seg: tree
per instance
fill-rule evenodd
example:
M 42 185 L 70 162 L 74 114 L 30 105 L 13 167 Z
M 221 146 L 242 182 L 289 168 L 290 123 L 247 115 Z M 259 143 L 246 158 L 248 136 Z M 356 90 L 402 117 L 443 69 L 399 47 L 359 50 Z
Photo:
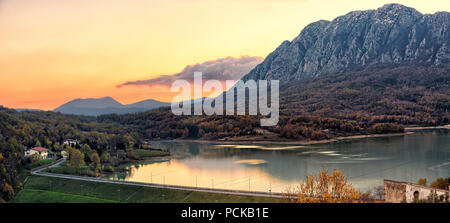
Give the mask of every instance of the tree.
M 421 178 L 419 179 L 417 184 L 423 186 L 427 186 L 427 179 L 425 178 Z
M 372 193 L 372 197 L 376 200 L 380 201 L 384 200 L 384 186 L 379 186 L 375 187 Z
M 438 178 L 438 179 L 430 184 L 430 186 L 434 188 L 448 190 L 449 188 L 449 180 L 447 179 L 442 178 Z
M 187 124 L 188 133 L 188 137 L 191 138 L 197 138 L 198 136 L 199 131 L 199 127 L 198 126 L 193 124 L 189 124 L 188 126 Z
M 91 155 L 90 159 L 92 162 L 93 166 L 95 170 L 100 170 L 101 168 L 101 163 L 100 158 L 97 152 L 93 152 Z
M 104 163 L 109 163 L 110 161 L 110 154 L 106 152 L 103 152 L 101 156 L 101 162 Z
M 88 162 L 93 160 L 90 160 L 91 154 L 94 152 L 89 145 L 85 144 L 81 147 L 80 151 L 83 153 L 86 160 L 84 161 Z
M 69 155 L 69 160 L 70 160 L 73 154 L 76 149 L 70 146 L 67 146 L 65 150 Z
M 53 149 L 56 151 L 60 151 L 61 149 L 61 145 L 57 142 L 53 144 Z
M 70 166 L 71 166 L 78 169 L 83 165 L 85 164 L 84 159 L 84 154 L 79 151 L 80 150 L 75 149 L 72 152 L 71 156 L 70 154 L 70 160 L 69 162 Z
M 7 200 L 11 200 L 14 196 L 14 189 L 7 183 L 5 183 L 3 187 L 4 198 Z
M 324 169 L 323 171 L 319 171 L 317 175 L 315 176 L 308 174 L 306 176 L 306 181 L 302 183 L 294 190 L 289 190 L 283 194 L 283 198 L 288 202 L 297 203 L 358 203 L 362 202 L 361 195 L 348 181 L 347 177 L 337 170 L 333 170 L 332 174 L 328 174 L 328 170 Z
M 36 153 L 32 154 L 30 157 L 30 161 L 33 163 L 39 163 L 40 159 L 41 161 L 41 156 L 40 156 Z

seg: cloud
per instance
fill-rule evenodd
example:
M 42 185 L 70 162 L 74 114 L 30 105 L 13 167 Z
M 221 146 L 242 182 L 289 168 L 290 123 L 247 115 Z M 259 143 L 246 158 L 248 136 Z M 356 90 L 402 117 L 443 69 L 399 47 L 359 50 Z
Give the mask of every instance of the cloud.
M 186 80 L 193 84 L 194 72 L 203 72 L 203 80 L 218 80 L 222 82 L 226 80 L 239 80 L 252 69 L 257 65 L 262 62 L 263 58 L 258 57 L 243 56 L 239 58 L 228 57 L 209 61 L 199 64 L 186 66 L 180 73 L 169 75 L 163 75 L 156 78 L 126 82 L 117 86 L 118 88 L 126 86 L 166 86 L 170 87 L 175 80 Z

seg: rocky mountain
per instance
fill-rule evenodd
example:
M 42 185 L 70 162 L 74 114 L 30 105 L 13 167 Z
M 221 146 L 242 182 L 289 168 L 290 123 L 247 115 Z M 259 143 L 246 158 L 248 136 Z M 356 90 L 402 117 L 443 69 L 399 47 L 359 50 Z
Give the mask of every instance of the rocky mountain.
M 330 21 L 319 21 L 311 24 L 304 28 L 298 37 L 291 41 L 284 42 L 260 64 L 246 75 L 242 80 L 257 79 L 279 80 L 285 82 L 328 74 L 359 70 L 372 65 L 385 64 L 424 64 L 441 65 L 450 61 L 450 12 L 441 12 L 425 15 L 412 8 L 397 4 L 388 4 L 376 10 L 360 11 L 354 11 Z
M 158 108 L 171 105 L 168 103 L 160 102 L 152 99 L 141 101 L 133 104 L 125 105 L 122 104 L 110 97 L 106 97 L 95 99 L 96 98 L 82 99 L 76 99 L 62 105 L 53 111 L 58 112 L 65 114 L 70 114 L 91 116 L 95 116 L 107 114 L 124 114 L 141 112 Z

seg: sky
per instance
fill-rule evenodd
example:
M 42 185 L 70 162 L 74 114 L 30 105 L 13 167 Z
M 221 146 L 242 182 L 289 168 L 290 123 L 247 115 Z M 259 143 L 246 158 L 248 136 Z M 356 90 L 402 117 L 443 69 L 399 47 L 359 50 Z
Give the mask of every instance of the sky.
M 126 104 L 150 98 L 163 101 L 171 101 L 172 95 L 167 93 L 167 86 L 121 85 L 135 81 L 156 79 L 164 75 L 177 75 L 189 66 L 230 58 L 240 59 L 248 57 L 264 58 L 285 40 L 293 40 L 305 26 L 312 22 L 323 19 L 330 20 L 354 10 L 376 9 L 387 3 L 398 3 L 415 8 L 423 13 L 433 13 L 437 11 L 450 11 L 450 0 L 405 0 L 401 1 L 369 0 L 213 0 L 22 0 L 0 0 L 0 105 L 12 108 L 29 108 L 50 110 L 68 101 L 78 98 L 97 98 L 110 96 L 122 103 Z

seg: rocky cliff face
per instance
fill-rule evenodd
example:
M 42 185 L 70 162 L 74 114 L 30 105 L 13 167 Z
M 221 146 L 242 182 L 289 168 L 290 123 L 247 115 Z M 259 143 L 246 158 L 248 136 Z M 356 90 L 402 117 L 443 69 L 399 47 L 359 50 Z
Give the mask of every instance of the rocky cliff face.
M 291 41 L 285 41 L 259 65 L 243 78 L 243 80 L 256 79 L 278 80 L 285 82 L 301 79 L 307 77 L 315 77 L 320 75 L 343 72 L 358 69 L 377 64 L 426 63 L 439 65 L 450 62 L 450 13 L 442 12 L 424 15 L 414 9 L 397 4 L 388 4 L 376 10 L 360 11 L 352 12 L 344 16 L 339 17 L 332 21 L 318 21 L 307 26 L 298 37 Z

